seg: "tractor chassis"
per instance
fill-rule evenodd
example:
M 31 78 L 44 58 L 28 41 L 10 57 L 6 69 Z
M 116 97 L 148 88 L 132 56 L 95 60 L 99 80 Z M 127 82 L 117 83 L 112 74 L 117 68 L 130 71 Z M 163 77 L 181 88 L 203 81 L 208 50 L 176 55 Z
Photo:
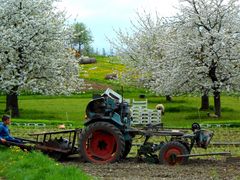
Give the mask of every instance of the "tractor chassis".
M 178 164 L 185 164 L 189 157 L 217 155 L 228 156 L 232 155 L 228 152 L 220 152 L 200 154 L 191 154 L 192 147 L 198 147 L 196 140 L 196 134 L 187 134 L 182 131 L 170 130 L 165 130 L 161 127 L 157 127 L 153 126 L 142 129 L 130 128 L 127 129 L 123 132 L 128 134 L 133 138 L 138 135 L 145 137 L 143 144 L 131 144 L 134 146 L 139 146 L 137 152 L 137 156 L 138 160 L 147 162 L 167 164 L 173 165 Z M 39 150 L 53 158 L 59 160 L 70 155 L 77 154 L 81 153 L 81 147 L 76 146 L 77 137 L 81 136 L 83 129 L 73 129 L 71 130 L 64 130 L 60 131 L 48 132 L 29 134 L 31 136 L 35 137 L 35 140 L 31 140 L 19 138 L 16 138 L 22 141 L 22 143 L 17 143 L 8 141 L 5 145 L 10 146 L 17 146 L 24 150 Z M 161 137 L 165 137 L 165 141 L 162 141 L 157 143 L 149 142 L 149 139 L 153 137 Z M 59 136 L 64 134 L 64 137 L 68 136 L 68 142 L 62 142 L 62 137 L 53 139 L 55 135 Z M 158 155 L 156 154 L 158 151 Z
M 215 152 L 200 154 L 191 154 L 192 147 L 200 147 L 205 149 L 208 147 L 199 146 L 197 143 L 197 133 L 189 134 L 182 132 L 184 131 L 172 130 L 163 130 L 162 127 L 156 127 L 148 127 L 142 130 L 130 128 L 127 132 L 133 136 L 139 135 L 144 136 L 145 140 L 144 140 L 143 144 L 133 144 L 133 146 L 138 146 L 137 155 L 138 160 L 148 162 L 154 163 L 169 164 L 167 165 L 183 164 L 187 163 L 189 157 L 204 156 L 211 156 L 215 155 L 226 156 L 231 156 L 231 152 Z M 159 136 L 165 137 L 165 141 L 162 141 L 157 143 L 149 142 L 149 139 L 153 137 L 161 137 Z M 164 149 L 168 149 L 165 152 Z M 158 155 L 155 153 L 159 153 Z

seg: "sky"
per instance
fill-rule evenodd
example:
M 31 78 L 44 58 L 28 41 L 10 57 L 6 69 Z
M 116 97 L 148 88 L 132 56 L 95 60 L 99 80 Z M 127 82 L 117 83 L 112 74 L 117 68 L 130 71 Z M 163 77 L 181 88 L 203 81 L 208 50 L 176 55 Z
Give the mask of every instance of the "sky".
M 136 17 L 136 12 L 140 12 L 144 10 L 147 12 L 151 12 L 155 13 L 157 11 L 160 16 L 171 16 L 175 14 L 176 10 L 175 8 L 178 4 L 178 0 L 62 0 L 58 5 L 58 9 L 66 11 L 68 18 L 69 23 L 80 22 L 85 24 L 90 30 L 92 34 L 94 41 L 92 45 L 96 51 L 97 47 L 100 54 L 103 48 L 108 52 L 110 51 L 110 45 L 108 42 L 106 36 L 110 39 L 115 37 L 115 33 L 114 30 L 123 29 L 123 30 L 128 29 L 131 25 L 130 20 L 134 21 Z

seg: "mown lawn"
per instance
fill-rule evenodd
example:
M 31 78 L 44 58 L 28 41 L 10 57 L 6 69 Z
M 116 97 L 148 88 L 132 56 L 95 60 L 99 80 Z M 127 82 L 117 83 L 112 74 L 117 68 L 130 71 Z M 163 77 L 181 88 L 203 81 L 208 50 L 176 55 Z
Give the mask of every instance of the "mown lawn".
M 64 123 L 68 124 L 72 124 L 75 126 L 81 127 L 84 121 L 85 109 L 88 103 L 91 99 L 92 95 L 90 93 L 88 94 L 69 96 L 56 96 L 52 97 L 46 96 L 19 96 L 19 104 L 21 116 L 19 119 L 13 119 L 13 121 L 41 122 L 59 124 Z M 164 104 L 165 108 L 165 115 L 161 118 L 165 126 L 178 127 L 183 127 L 190 126 L 193 122 L 197 122 L 202 123 L 207 121 L 213 123 L 217 121 L 226 122 L 240 122 L 240 98 L 238 97 L 222 96 L 222 118 L 212 118 L 207 116 L 207 112 L 213 113 L 213 108 L 208 111 L 199 111 L 200 103 L 200 97 L 189 97 L 185 96 L 177 97 L 173 97 L 173 102 L 167 102 L 164 97 L 154 97 L 153 95 L 145 93 L 148 100 L 148 107 L 154 109 L 156 105 L 160 103 Z M 125 98 L 139 100 L 138 95 L 142 93 L 141 91 L 137 93 L 136 91 L 131 94 L 130 92 L 125 92 Z M 0 95 L 0 106 L 1 113 L 2 115 L 5 107 L 5 97 Z M 212 108 L 212 96 L 210 97 L 210 102 Z
M 213 97 L 210 97 L 210 109 L 207 111 L 199 111 L 201 101 L 200 97 L 181 96 L 179 97 L 173 97 L 173 102 L 167 102 L 162 98 L 149 98 L 149 102 L 150 107 L 154 108 L 155 104 L 159 103 L 163 103 L 165 106 L 166 112 L 162 119 L 163 119 L 163 121 L 166 126 L 175 127 L 189 127 L 193 122 L 197 122 L 201 124 L 204 123 L 210 122 L 211 123 L 223 122 L 227 123 L 232 122 L 238 122 L 240 125 L 240 99 L 239 97 L 223 96 L 221 97 L 222 103 L 222 117 L 220 118 L 216 118 L 208 117 L 207 113 L 214 114 L 213 105 Z

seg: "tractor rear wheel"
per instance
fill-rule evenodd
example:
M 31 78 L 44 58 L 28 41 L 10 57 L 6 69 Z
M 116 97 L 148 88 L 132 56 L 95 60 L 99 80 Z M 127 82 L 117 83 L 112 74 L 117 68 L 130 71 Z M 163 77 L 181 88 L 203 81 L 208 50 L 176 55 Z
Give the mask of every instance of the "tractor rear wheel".
M 176 157 L 179 155 L 184 155 L 189 154 L 189 152 L 185 146 L 181 143 L 176 141 L 170 141 L 163 145 L 164 146 L 160 149 L 159 156 L 159 160 L 161 164 L 175 165 L 178 164 L 186 164 L 188 160 L 188 157 Z
M 84 129 L 80 135 L 79 140 L 79 147 L 80 153 L 85 160 L 89 162 L 97 163 L 101 164 L 102 163 L 112 163 L 118 161 L 123 155 L 123 153 L 125 149 L 125 143 L 124 138 L 121 132 L 118 128 L 111 124 L 107 122 L 96 122 L 92 124 L 91 124 Z

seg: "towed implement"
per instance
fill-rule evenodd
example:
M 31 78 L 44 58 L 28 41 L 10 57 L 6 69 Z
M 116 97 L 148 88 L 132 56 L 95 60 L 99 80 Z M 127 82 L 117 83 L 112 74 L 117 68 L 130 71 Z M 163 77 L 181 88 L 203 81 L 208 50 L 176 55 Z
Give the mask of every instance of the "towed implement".
M 213 132 L 202 129 L 199 124 L 193 123 L 191 128 L 192 132 L 189 134 L 182 131 L 163 129 L 162 124 L 149 124 L 145 127 L 141 129 L 138 129 L 131 127 L 131 123 L 132 119 L 129 104 L 125 102 L 122 96 L 110 89 L 107 89 L 103 94 L 95 97 L 88 103 L 86 110 L 86 121 L 83 129 L 67 130 L 63 131 L 31 134 L 36 137 L 35 141 L 23 139 L 22 145 L 9 142 L 9 145 L 16 145 L 26 149 L 30 147 L 24 143 L 24 142 L 34 144 L 33 148 L 38 149 L 58 159 L 60 159 L 69 155 L 80 153 L 85 161 L 99 164 L 108 163 L 112 163 L 126 158 L 130 151 L 133 145 L 133 140 L 135 136 L 140 135 L 145 137 L 144 143 L 140 145 L 137 151 L 137 157 L 140 159 L 146 159 L 158 163 L 173 165 L 178 164 L 183 164 L 187 163 L 189 157 L 193 156 L 214 155 L 230 155 L 230 153 L 225 153 L 191 154 L 192 147 L 207 148 L 213 136 Z M 153 137 L 165 137 L 166 140 L 155 143 L 148 141 Z M 64 134 L 68 136 L 68 139 L 63 138 L 58 136 L 58 138 L 53 138 L 54 135 L 59 135 Z

